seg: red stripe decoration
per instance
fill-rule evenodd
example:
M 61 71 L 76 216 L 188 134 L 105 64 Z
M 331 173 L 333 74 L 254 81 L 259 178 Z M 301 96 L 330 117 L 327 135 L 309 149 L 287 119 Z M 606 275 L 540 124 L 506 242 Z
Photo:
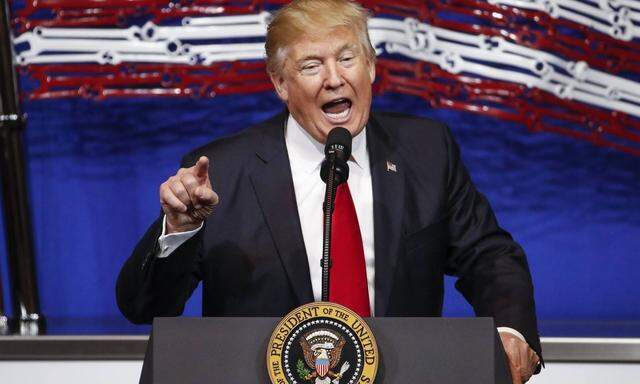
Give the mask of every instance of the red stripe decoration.
M 558 0 L 554 2 L 506 0 L 362 0 L 362 4 L 371 9 L 375 16 L 370 25 L 373 41 L 381 55 L 377 63 L 376 94 L 395 92 L 420 97 L 433 107 L 469 111 L 520 124 L 532 132 L 551 132 L 631 154 L 640 157 L 640 7 L 626 0 L 593 2 L 589 0 Z M 218 95 L 257 93 L 272 90 L 256 42 L 263 38 L 267 13 L 288 1 L 282 0 L 199 0 L 183 1 L 149 0 L 33 0 L 19 8 L 14 2 L 12 22 L 21 75 L 35 82 L 36 87 L 23 95 L 30 100 L 76 97 L 100 100 L 111 97 L 214 97 Z M 198 27 L 217 34 L 214 45 L 198 34 Z M 250 21 L 217 17 L 255 17 Z

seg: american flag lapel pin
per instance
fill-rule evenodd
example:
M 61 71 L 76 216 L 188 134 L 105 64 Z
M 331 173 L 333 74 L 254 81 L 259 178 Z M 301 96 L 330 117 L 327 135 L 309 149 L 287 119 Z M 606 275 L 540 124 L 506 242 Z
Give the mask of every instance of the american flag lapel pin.
M 389 172 L 397 172 L 397 169 L 396 164 L 388 160 L 386 162 L 386 170 Z

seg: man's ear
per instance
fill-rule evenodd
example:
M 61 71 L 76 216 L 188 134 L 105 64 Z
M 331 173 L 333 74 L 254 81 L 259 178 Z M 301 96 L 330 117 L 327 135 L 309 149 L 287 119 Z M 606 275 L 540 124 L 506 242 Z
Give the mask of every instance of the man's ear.
M 371 84 L 373 84 L 375 80 L 376 70 L 375 60 L 373 59 L 368 59 L 367 61 Z
M 272 83 L 278 95 L 283 102 L 288 103 L 288 90 L 286 82 L 282 74 L 271 73 L 269 76 Z

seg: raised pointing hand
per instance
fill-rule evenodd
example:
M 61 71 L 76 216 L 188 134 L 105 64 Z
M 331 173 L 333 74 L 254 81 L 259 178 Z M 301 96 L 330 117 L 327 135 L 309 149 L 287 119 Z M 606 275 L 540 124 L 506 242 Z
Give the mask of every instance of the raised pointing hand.
M 161 184 L 159 191 L 160 201 L 163 211 L 166 216 L 166 234 L 188 231 L 198 228 L 207 216 L 211 214 L 214 206 L 218 204 L 219 198 L 212 188 L 209 176 L 209 159 L 202 155 L 195 165 L 189 168 L 182 168 L 174 175 Z

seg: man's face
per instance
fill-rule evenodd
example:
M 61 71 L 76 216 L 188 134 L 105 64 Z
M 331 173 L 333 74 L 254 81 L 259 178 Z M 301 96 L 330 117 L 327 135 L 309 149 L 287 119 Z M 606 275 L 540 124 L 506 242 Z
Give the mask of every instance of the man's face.
M 340 26 L 329 33 L 316 37 L 305 35 L 301 37 L 288 47 L 287 53 L 281 73 L 270 77 L 279 96 L 286 104 L 292 115 L 310 135 L 323 144 L 329 131 L 335 127 L 341 126 L 349 130 L 354 137 L 362 130 L 368 119 L 372 94 L 371 85 L 375 78 L 375 65 L 367 57 L 359 40 L 353 31 Z

